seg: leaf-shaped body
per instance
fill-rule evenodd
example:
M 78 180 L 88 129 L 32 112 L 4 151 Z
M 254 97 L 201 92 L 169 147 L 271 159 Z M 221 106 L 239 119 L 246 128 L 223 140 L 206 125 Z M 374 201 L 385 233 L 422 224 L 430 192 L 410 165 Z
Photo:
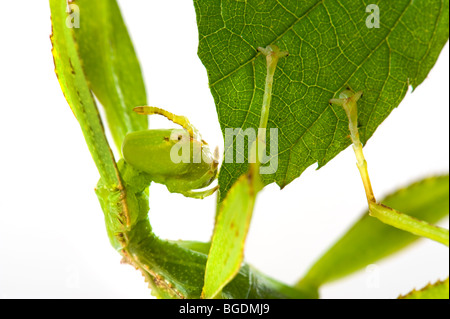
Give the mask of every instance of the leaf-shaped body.
M 171 192 L 179 192 L 202 188 L 211 184 L 217 173 L 217 167 L 207 144 L 191 138 L 185 130 L 177 129 L 154 129 L 129 133 L 125 138 L 122 147 L 122 151 L 125 161 L 129 164 L 147 174 L 152 181 L 166 185 Z

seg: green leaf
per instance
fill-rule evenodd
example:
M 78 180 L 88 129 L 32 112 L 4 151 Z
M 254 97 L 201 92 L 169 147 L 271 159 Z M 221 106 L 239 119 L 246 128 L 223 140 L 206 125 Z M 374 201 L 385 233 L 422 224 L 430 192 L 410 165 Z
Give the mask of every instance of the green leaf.
M 263 176 L 265 184 L 275 182 L 282 188 L 297 177 L 309 166 L 317 162 L 320 168 L 349 145 L 348 132 L 348 122 L 343 109 L 329 104 L 329 100 L 338 94 L 348 85 L 356 91 L 362 90 L 364 94 L 358 105 L 359 128 L 363 144 L 369 139 L 381 123 L 402 100 L 410 85 L 417 87 L 427 76 L 448 38 L 449 30 L 449 1 L 403 0 L 370 2 L 379 6 L 380 18 L 380 28 L 368 28 L 365 21 L 372 14 L 365 11 L 369 2 L 349 0 L 310 0 L 306 1 L 288 0 L 256 0 L 240 1 L 194 0 L 199 34 L 199 46 L 198 55 L 208 71 L 210 89 L 214 98 L 223 135 L 227 128 L 258 128 L 264 88 L 265 66 L 265 57 L 258 53 L 257 47 L 275 44 L 291 54 L 280 62 L 274 79 L 273 96 L 268 128 L 278 128 L 278 169 L 275 174 Z M 248 164 L 224 163 L 219 176 L 220 200 L 224 199 L 228 190 L 240 176 L 248 170 Z
M 56 73 L 63 92 L 80 125 L 90 151 L 100 173 L 101 177 L 96 189 L 105 217 L 106 227 L 111 243 L 124 257 L 123 262 L 131 264 L 140 270 L 157 296 L 167 298 L 199 298 L 203 285 L 207 254 L 208 244 L 194 243 L 175 244 L 159 239 L 152 231 L 148 218 L 148 181 L 133 170 L 126 166 L 123 160 L 116 166 L 113 155 L 109 147 L 98 112 L 82 68 L 73 34 L 73 29 L 68 27 L 66 23 L 71 18 L 66 11 L 66 1 L 50 0 L 53 52 Z M 225 298 L 305 298 L 310 296 L 301 291 L 294 289 L 258 273 L 247 265 L 243 265 L 234 279 L 223 291 L 221 296 Z
M 72 2 L 79 7 L 80 17 L 80 28 L 73 28 L 79 54 L 87 80 L 91 89 L 104 107 L 109 127 L 120 154 L 123 140 L 127 132 L 148 129 L 148 116 L 139 115 L 132 111 L 134 107 L 147 104 L 145 88 L 139 63 L 118 6 L 116 0 L 77 0 Z
M 449 299 L 449 278 L 445 279 L 447 280 L 442 281 L 438 281 L 433 284 L 429 284 L 423 288 L 419 290 L 414 290 L 404 296 L 399 296 L 399 299 Z
M 243 258 L 245 241 L 248 231 L 252 215 L 257 192 L 254 188 L 254 184 L 251 178 L 246 174 L 240 178 L 230 190 L 225 200 L 220 204 L 208 259 L 205 272 L 205 281 L 202 294 L 202 297 L 208 299 L 216 297 L 227 283 L 231 281 L 238 272 L 240 268 Z
M 314 264 L 302 280 L 296 286 L 313 290 L 326 283 L 341 278 L 394 253 L 406 247 L 420 237 L 385 224 L 370 215 L 366 212 L 359 221 Z M 449 175 L 426 179 L 415 183 L 385 198 L 381 202 L 411 216 L 434 224 L 449 214 Z
M 114 157 L 108 144 L 98 112 L 97 108 L 90 92 L 87 81 L 80 62 L 73 37 L 72 29 L 67 26 L 68 17 L 66 11 L 66 2 L 58 0 L 50 0 L 52 31 L 51 41 L 53 46 L 52 50 L 55 66 L 55 71 L 65 97 L 80 125 L 90 152 L 93 158 L 101 177 L 105 182 L 108 188 L 116 188 L 120 183 Z

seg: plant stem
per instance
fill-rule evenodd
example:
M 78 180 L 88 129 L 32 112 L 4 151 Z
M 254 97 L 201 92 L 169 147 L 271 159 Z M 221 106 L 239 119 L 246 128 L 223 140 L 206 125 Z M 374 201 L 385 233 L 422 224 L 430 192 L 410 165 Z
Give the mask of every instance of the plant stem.
M 266 128 L 267 126 L 272 95 L 273 78 L 276 68 L 279 59 L 288 55 L 287 51 L 280 51 L 278 47 L 274 45 L 269 45 L 268 47 L 264 48 L 259 47 L 258 50 L 263 53 L 266 57 L 267 67 L 267 71 L 265 85 L 265 89 L 263 98 L 263 102 L 261 112 L 261 117 L 260 121 L 259 128 Z M 263 140 L 265 140 L 265 136 L 263 136 Z
M 365 190 L 367 200 L 369 205 L 372 203 L 376 202 L 376 201 L 371 184 L 371 183 L 367 167 L 367 163 L 364 157 L 362 146 L 358 138 L 358 144 L 353 143 L 353 147 L 357 160 L 357 166 L 361 176 Z
M 280 51 L 276 45 L 270 45 L 265 48 L 259 47 L 258 50 L 266 56 L 267 71 L 266 76 L 265 83 L 265 87 L 261 112 L 261 115 L 255 152 L 251 153 L 256 155 L 256 165 L 253 165 L 253 171 L 259 174 L 259 169 L 266 147 L 266 130 L 269 116 L 269 112 L 272 98 L 272 94 L 273 78 L 277 65 L 279 59 L 288 55 L 288 52 L 284 51 Z
M 369 214 L 374 217 L 378 218 L 382 222 L 402 230 L 407 231 L 416 235 L 428 238 L 441 243 L 449 247 L 449 232 L 448 230 L 428 223 L 397 211 L 389 207 L 376 203 L 371 203 L 369 206 Z
M 368 204 L 376 202 L 376 200 L 373 192 L 367 167 L 367 163 L 364 156 L 363 151 L 363 146 L 360 140 L 358 128 L 357 123 L 357 102 L 361 96 L 362 91 L 355 93 L 350 90 L 344 90 L 340 95 L 340 99 L 332 99 L 330 102 L 337 104 L 342 106 L 346 112 L 349 122 L 350 137 L 351 137 L 353 144 L 353 149 L 355 153 L 357 160 L 357 166 L 361 176 L 365 190 L 367 200 Z

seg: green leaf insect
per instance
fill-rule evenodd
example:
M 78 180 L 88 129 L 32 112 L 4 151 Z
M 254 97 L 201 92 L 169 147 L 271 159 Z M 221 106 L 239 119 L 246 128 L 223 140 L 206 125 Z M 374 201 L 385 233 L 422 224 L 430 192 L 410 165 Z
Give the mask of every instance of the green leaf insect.
M 133 108 L 136 113 L 144 115 L 158 114 L 164 116 L 175 123 L 183 127 L 183 129 L 154 129 L 132 132 L 127 134 L 122 145 L 122 151 L 125 161 L 130 165 L 148 175 L 148 179 L 157 183 L 164 184 L 171 193 L 180 193 L 187 197 L 203 198 L 214 193 L 217 187 L 201 191 L 192 191 L 209 186 L 215 180 L 218 171 L 217 148 L 213 156 L 208 145 L 201 137 L 200 133 L 189 121 L 186 117 L 177 115 L 156 107 L 144 106 Z

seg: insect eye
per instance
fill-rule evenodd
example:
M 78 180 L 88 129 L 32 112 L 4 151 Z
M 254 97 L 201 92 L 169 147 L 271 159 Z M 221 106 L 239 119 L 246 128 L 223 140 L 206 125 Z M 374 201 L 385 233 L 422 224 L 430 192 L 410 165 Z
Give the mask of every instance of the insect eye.
M 182 139 L 182 135 L 179 135 L 178 137 L 178 141 L 180 141 Z

